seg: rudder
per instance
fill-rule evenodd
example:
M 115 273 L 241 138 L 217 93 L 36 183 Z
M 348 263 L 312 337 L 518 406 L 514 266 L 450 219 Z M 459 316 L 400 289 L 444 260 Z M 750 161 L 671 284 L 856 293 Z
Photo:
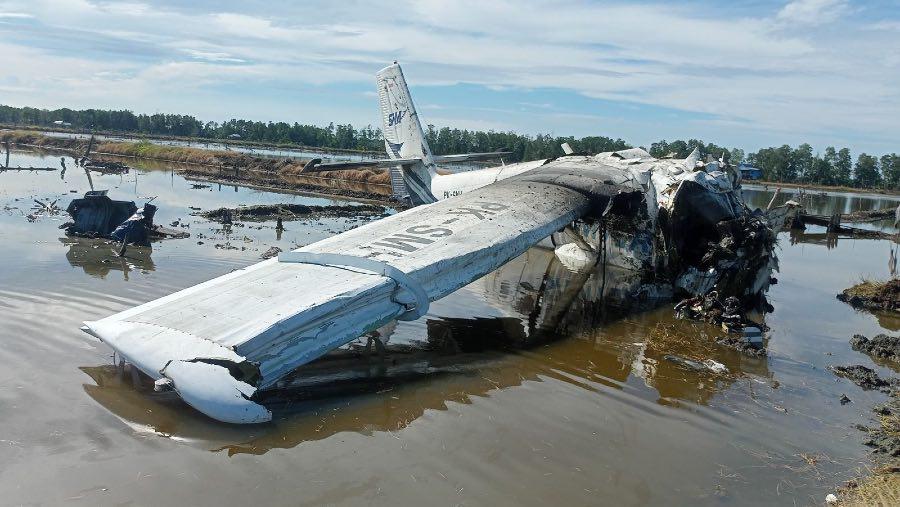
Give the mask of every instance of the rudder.
M 382 120 L 385 148 L 390 159 L 420 159 L 421 163 L 402 166 L 402 173 L 411 198 L 416 205 L 436 201 L 431 192 L 431 180 L 436 174 L 434 162 L 400 65 L 395 63 L 379 71 L 376 76 Z

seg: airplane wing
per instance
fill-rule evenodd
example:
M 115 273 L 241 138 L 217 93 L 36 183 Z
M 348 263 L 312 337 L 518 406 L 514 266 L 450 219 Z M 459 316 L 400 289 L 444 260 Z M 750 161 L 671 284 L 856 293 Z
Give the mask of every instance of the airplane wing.
M 111 346 L 126 360 L 157 380 L 160 388 L 174 388 L 189 405 L 218 420 L 240 424 L 270 420 L 271 412 L 251 400 L 256 389 L 267 389 L 299 366 L 393 320 L 412 320 L 426 313 L 429 304 L 501 266 L 547 236 L 590 211 L 604 208 L 617 193 L 641 187 L 617 169 L 582 171 L 577 167 L 546 166 L 536 170 L 434 204 L 414 208 L 223 276 L 98 321 L 86 322 L 84 330 Z
M 394 167 L 394 166 L 414 164 L 422 162 L 422 158 L 408 158 L 404 159 L 389 159 L 371 160 L 352 162 L 353 161 L 343 162 L 321 163 L 321 159 L 313 159 L 305 165 L 302 172 L 322 172 L 351 169 L 363 167 L 380 168 Z M 472 161 L 480 161 L 494 159 L 511 154 L 511 152 L 499 151 L 495 152 L 475 153 L 448 155 L 443 155 L 433 156 L 434 163 L 448 163 Z

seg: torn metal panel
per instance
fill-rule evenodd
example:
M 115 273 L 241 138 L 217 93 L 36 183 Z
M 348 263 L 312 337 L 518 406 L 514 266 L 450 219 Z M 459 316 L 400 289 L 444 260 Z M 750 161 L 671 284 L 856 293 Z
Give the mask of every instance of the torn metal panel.
M 82 198 L 73 200 L 65 210 L 72 216 L 74 222 L 67 227 L 67 233 L 75 235 L 101 237 L 106 237 L 120 224 L 124 222 L 138 210 L 134 202 L 128 201 L 114 201 L 106 195 L 106 191 L 90 191 Z
M 83 198 L 75 199 L 70 203 L 66 210 L 74 220 L 64 225 L 67 235 L 79 237 L 112 239 L 119 242 L 148 247 L 152 238 L 185 237 L 189 235 L 179 231 L 167 230 L 155 225 L 153 221 L 157 207 L 148 203 L 139 209 L 133 201 L 117 201 L 107 197 L 107 191 L 88 191 Z

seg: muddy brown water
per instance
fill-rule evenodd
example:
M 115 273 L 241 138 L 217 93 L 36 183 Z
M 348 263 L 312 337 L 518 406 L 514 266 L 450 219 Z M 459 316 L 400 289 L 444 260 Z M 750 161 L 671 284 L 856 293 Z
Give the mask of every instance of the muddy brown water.
M 626 274 L 609 270 L 604 285 L 596 272 L 586 279 L 563 269 L 549 251 L 535 247 L 503 268 L 434 304 L 426 318 L 399 324 L 387 333 L 387 356 L 366 355 L 360 342 L 303 368 L 270 398 L 277 418 L 271 424 L 247 427 L 216 424 L 172 397 L 154 394 L 113 368 L 109 349 L 78 331 L 81 321 L 100 318 L 252 263 L 269 247 L 303 245 L 360 223 L 351 216 L 290 223 L 279 238 L 274 223 L 248 224 L 225 232 L 220 225 L 192 215 L 190 207 L 211 208 L 261 203 L 344 204 L 340 201 L 217 185 L 199 189 L 167 167 L 147 166 L 122 176 L 91 174 L 95 188 L 109 188 L 112 198 L 143 200 L 156 195 L 158 223 L 188 223 L 192 238 L 154 243 L 152 250 L 133 248 L 123 260 L 107 244 L 66 238 L 57 228 L 65 217 L 44 216 L 28 221 L 32 199 L 69 201 L 89 188 L 86 176 L 67 158 L 67 173 L 0 172 L 0 505 L 422 505 L 820 505 L 827 494 L 870 462 L 854 424 L 870 423 L 870 407 L 884 396 L 862 390 L 825 370 L 830 364 L 864 364 L 892 374 L 849 348 L 850 335 L 897 331 L 897 319 L 857 312 L 833 296 L 862 277 L 887 277 L 890 244 L 884 241 L 825 238 L 820 229 L 779 235 L 780 273 L 768 296 L 776 311 L 767 315 L 769 358 L 750 359 L 712 343 L 719 330 L 706 325 L 673 320 L 670 304 L 655 308 L 616 300 L 632 283 Z M 897 204 L 891 197 L 835 194 L 813 198 L 812 211 L 823 214 Z M 662 358 L 668 354 L 723 362 L 731 373 L 718 377 L 687 371 Z M 10 165 L 57 165 L 59 157 L 14 151 Z M 751 204 L 764 207 L 772 195 L 763 189 L 744 191 Z M 847 394 L 853 403 L 841 406 L 840 394 Z

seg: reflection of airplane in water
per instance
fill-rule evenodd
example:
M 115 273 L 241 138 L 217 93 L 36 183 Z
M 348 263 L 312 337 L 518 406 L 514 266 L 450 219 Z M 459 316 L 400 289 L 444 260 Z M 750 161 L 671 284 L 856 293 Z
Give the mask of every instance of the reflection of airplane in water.
M 151 247 L 130 246 L 122 257 L 118 253 L 120 247 L 106 240 L 70 237 L 61 237 L 58 241 L 69 247 L 65 257 L 73 267 L 81 267 L 85 273 L 95 277 L 104 279 L 112 271 L 122 271 L 125 280 L 127 281 L 132 270 L 151 271 L 155 270 L 155 265 L 151 257 L 152 251 Z
M 143 389 L 134 390 L 132 377 L 110 365 L 83 369 L 98 385 L 84 385 L 88 394 L 131 426 L 199 442 L 205 448 L 227 449 L 230 453 L 263 453 L 273 448 L 286 448 L 344 431 L 365 432 L 397 430 L 431 409 L 444 410 L 449 402 L 460 402 L 495 391 L 549 378 L 578 385 L 589 390 L 622 389 L 632 375 L 653 389 L 639 388 L 636 394 L 651 401 L 705 403 L 742 373 L 767 376 L 766 359 L 749 359 L 732 350 L 696 338 L 701 332 L 714 333 L 716 329 L 702 324 L 673 320 L 670 308 L 657 308 L 654 294 L 640 294 L 641 280 L 632 272 L 610 269 L 576 273 L 565 268 L 550 249 L 533 248 L 500 269 L 469 285 L 462 295 L 451 296 L 449 304 L 434 308 L 424 326 L 408 323 L 381 329 L 384 350 L 369 349 L 363 341 L 354 342 L 298 369 L 261 400 L 276 413 L 277 425 L 248 429 L 218 424 L 197 412 L 184 410 L 183 402 L 173 393 L 150 393 L 153 384 L 145 377 L 135 377 Z M 711 357 L 727 365 L 732 374 L 723 376 L 687 371 L 661 358 L 668 353 L 697 358 Z

